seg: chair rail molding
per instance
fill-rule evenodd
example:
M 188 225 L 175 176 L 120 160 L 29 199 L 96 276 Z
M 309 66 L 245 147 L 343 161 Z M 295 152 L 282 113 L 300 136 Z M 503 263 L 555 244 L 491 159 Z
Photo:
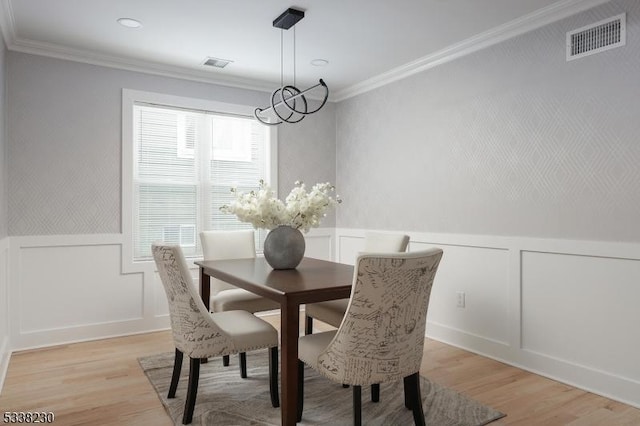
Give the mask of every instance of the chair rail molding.
M 427 325 L 427 336 L 640 408 L 640 369 L 633 354 L 640 353 L 640 341 L 628 337 L 634 325 L 640 322 L 640 313 L 634 303 L 640 296 L 640 243 L 626 243 L 416 232 L 409 230 L 392 230 L 410 235 L 409 251 L 437 246 L 445 250 L 431 298 Z M 0 337 L 0 374 L 4 374 L 11 351 L 169 329 L 167 302 L 153 262 L 137 262 L 133 271 L 127 270 L 122 261 L 124 234 L 99 235 L 19 236 L 0 239 L 0 261 L 6 266 L 0 276 L 0 293 L 4 282 L 7 303 L 8 334 Z M 366 231 L 387 232 L 379 229 L 315 228 L 305 235 L 307 256 L 353 264 L 358 252 L 362 250 Z M 457 292 L 465 292 L 465 308 L 456 307 Z M 198 273 L 195 264 L 191 272 L 196 280 Z
M 640 296 L 640 243 L 548 239 L 483 235 L 443 234 L 394 230 L 410 235 L 409 252 L 437 246 L 445 251 L 436 277 L 427 320 L 427 336 L 432 338 L 636 407 L 640 407 L 640 369 L 636 359 L 640 349 L 640 341 L 630 338 L 640 320 L 640 313 L 635 305 Z M 362 249 L 365 235 L 370 229 L 337 228 L 335 232 L 336 260 L 353 264 L 358 251 Z M 457 295 L 461 291 L 465 296 L 465 307 L 457 307 Z

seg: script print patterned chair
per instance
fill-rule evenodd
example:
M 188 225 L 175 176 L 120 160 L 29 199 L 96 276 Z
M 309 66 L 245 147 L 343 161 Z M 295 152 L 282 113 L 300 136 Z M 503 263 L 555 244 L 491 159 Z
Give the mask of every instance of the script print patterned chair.
M 351 297 L 344 319 L 337 330 L 302 336 L 299 340 L 299 372 L 298 421 L 302 418 L 304 386 L 304 364 L 308 365 L 325 377 L 337 383 L 353 385 L 353 411 L 354 425 L 361 425 L 361 386 L 372 385 L 372 400 L 376 401 L 379 397 L 379 384 L 402 379 L 404 383 L 405 406 L 413 411 L 415 425 L 425 425 L 420 388 L 419 370 L 423 355 L 427 310 L 435 275 L 443 252 L 437 248 L 416 252 L 396 254 L 363 254 L 357 258 Z
M 312 334 L 313 330 L 313 318 L 319 320 L 335 327 L 339 327 L 346 310 L 349 299 L 341 299 L 305 305 L 305 334 Z M 410 238 L 408 235 L 388 233 L 368 232 L 365 236 L 364 252 L 373 253 L 380 253 L 405 252 L 407 248 Z
M 214 230 L 210 231 L 202 231 L 200 235 L 203 251 L 204 260 L 214 260 L 237 259 L 255 258 L 255 235 L 253 230 Z M 233 310 L 243 310 L 251 313 L 279 309 L 280 307 L 278 303 L 211 277 L 211 300 L 210 304 L 212 312 L 221 312 Z M 247 378 L 246 361 L 246 353 L 242 352 L 239 355 L 240 373 L 242 378 Z M 223 365 L 229 366 L 229 356 L 223 356 Z
M 188 387 L 182 423 L 189 424 L 192 420 L 197 394 L 201 359 L 210 357 L 227 355 L 259 349 L 269 348 L 269 374 L 271 401 L 274 407 L 279 407 L 278 384 L 278 334 L 276 329 L 266 322 L 245 311 L 231 311 L 216 313 L 208 313 L 193 284 L 189 270 L 180 247 L 176 245 L 152 244 L 152 252 L 168 300 L 172 332 L 175 348 L 174 368 L 167 398 L 174 398 L 179 381 L 183 358 L 186 353 L 190 360 Z

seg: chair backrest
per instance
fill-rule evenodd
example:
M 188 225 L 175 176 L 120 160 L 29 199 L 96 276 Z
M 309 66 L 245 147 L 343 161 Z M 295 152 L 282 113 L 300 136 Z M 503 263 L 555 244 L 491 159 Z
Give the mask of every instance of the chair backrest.
M 403 378 L 419 371 L 423 353 L 427 311 L 434 278 L 443 252 L 437 248 L 427 250 L 394 254 L 361 254 L 356 261 L 351 298 L 342 322 L 333 340 L 319 356 L 318 363 L 320 373 L 339 383 L 355 385 L 366 385 L 385 382 Z
M 400 234 L 383 233 L 375 232 L 367 232 L 365 235 L 365 243 L 364 252 L 372 253 L 395 252 L 406 252 L 410 237 L 408 235 Z
M 171 325 L 175 347 L 192 358 L 214 356 L 216 351 L 221 352 L 234 347 L 233 342 L 216 324 L 206 309 L 194 285 L 185 259 L 181 249 L 178 245 L 167 245 L 160 243 L 153 243 L 152 248 L 153 257 L 159 272 L 162 283 L 166 293 L 169 306 Z
M 255 234 L 254 230 L 213 230 L 200 232 L 200 237 L 203 250 L 203 254 L 204 260 L 215 260 L 256 258 L 255 245 Z M 211 277 L 211 294 L 215 296 L 218 292 L 228 289 L 235 289 L 237 287 Z

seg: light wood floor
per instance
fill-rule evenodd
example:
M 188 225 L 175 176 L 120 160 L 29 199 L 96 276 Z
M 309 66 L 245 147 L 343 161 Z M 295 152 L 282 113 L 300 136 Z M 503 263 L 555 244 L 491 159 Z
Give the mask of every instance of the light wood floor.
M 55 414 L 57 425 L 141 425 L 168 426 L 172 424 L 137 361 L 138 357 L 173 350 L 170 332 L 167 331 L 73 344 L 37 350 L 14 353 L 0 397 L 0 412 L 13 411 L 51 411 Z M 444 344 L 427 338 L 425 346 L 422 374 L 434 381 L 454 389 L 507 414 L 506 418 L 499 420 L 491 425 L 607 425 L 640 425 L 640 410 Z M 276 326 L 280 320 L 274 316 L 269 319 Z

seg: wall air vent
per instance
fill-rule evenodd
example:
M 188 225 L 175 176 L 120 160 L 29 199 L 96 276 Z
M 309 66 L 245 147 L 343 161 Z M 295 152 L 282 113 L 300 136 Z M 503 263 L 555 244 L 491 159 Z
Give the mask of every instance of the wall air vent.
M 614 48 L 625 45 L 626 41 L 626 13 L 623 14 L 568 32 L 566 36 L 567 50 L 566 56 L 567 61 L 580 58 L 586 56 Z
M 203 65 L 218 68 L 223 68 L 234 61 L 222 59 L 210 57 L 203 62 Z

